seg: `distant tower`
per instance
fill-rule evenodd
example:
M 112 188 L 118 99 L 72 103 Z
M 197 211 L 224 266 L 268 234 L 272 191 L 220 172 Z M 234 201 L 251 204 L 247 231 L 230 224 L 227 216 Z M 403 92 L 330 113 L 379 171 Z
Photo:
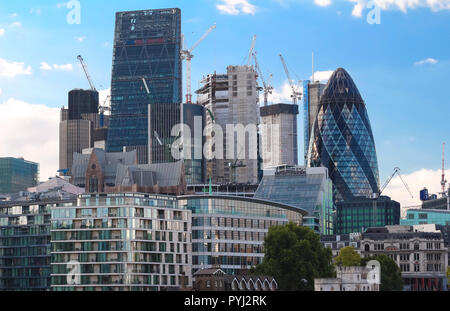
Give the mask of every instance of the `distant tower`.
M 309 166 L 323 166 L 328 168 L 330 177 L 334 183 L 335 201 L 345 200 L 357 196 L 370 196 L 379 191 L 379 177 L 377 157 L 373 135 L 365 104 L 355 84 L 350 76 L 343 68 L 339 68 L 333 74 L 329 80 L 321 97 L 317 115 L 313 126 L 307 161 Z
M 297 116 L 299 112 L 298 105 L 280 103 L 272 105 L 261 107 L 260 112 L 263 129 L 262 135 L 263 161 L 263 168 L 276 167 L 282 165 L 294 166 L 298 164 L 297 120 Z

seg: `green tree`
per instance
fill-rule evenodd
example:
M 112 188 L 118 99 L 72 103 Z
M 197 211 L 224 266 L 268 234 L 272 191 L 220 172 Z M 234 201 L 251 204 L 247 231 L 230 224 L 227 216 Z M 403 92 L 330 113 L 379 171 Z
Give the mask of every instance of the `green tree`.
M 311 229 L 291 223 L 281 226 L 271 226 L 264 242 L 265 254 L 263 262 L 250 271 L 253 274 L 260 274 L 273 276 L 276 280 L 280 290 L 294 291 L 299 290 L 314 290 L 314 278 L 322 278 L 335 277 L 334 267 L 332 263 L 332 255 L 331 250 L 322 246 L 319 236 Z
M 360 266 L 361 262 L 361 257 L 356 251 L 353 246 L 348 246 L 341 249 L 338 256 L 334 259 L 335 265 L 338 266 L 342 265 L 343 266 Z
M 400 291 L 403 289 L 404 283 L 402 279 L 401 272 L 395 261 L 386 255 L 378 255 L 371 257 L 363 258 L 361 261 L 361 265 L 364 266 L 371 260 L 376 260 L 380 263 L 381 267 L 381 280 L 380 291 Z

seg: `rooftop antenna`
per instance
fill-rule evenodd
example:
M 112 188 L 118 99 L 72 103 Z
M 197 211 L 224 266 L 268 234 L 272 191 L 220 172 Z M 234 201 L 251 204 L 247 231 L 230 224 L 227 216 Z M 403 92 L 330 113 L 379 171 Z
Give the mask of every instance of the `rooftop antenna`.
M 445 179 L 445 142 L 443 143 L 442 160 L 442 178 L 441 182 L 442 192 L 442 196 L 445 197 L 446 195 L 446 191 L 445 187 L 447 182 Z

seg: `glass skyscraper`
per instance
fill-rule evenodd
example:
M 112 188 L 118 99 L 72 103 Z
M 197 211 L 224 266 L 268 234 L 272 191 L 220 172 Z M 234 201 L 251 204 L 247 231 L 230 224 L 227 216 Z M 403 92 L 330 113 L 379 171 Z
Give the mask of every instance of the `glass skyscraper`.
M 26 191 L 30 187 L 36 186 L 39 181 L 39 164 L 33 162 L 27 161 L 22 158 L 15 158 L 8 157 L 4 158 L 0 158 L 0 193 L 6 194 L 11 193 L 16 193 L 22 191 Z
M 333 234 L 334 208 L 333 200 L 332 183 L 326 168 L 285 167 L 281 166 L 276 169 L 275 173 L 271 175 L 266 172 L 255 194 L 255 198 L 291 205 L 308 212 L 308 215 L 303 218 L 303 225 L 309 227 L 317 233 L 326 234 Z
M 319 110 L 315 119 L 310 138 L 307 158 L 308 166 L 323 166 L 328 168 L 330 177 L 333 181 L 335 202 L 350 199 L 356 196 L 369 196 L 379 191 L 379 178 L 377 158 L 374 139 L 365 104 L 355 84 L 349 74 L 342 68 L 338 68 L 331 77 L 320 100 Z
M 113 58 L 111 89 L 111 115 L 107 146 L 109 152 L 121 152 L 124 146 L 131 147 L 148 146 L 148 104 L 181 104 L 182 92 L 182 66 L 180 54 L 181 46 L 181 9 L 159 9 L 153 10 L 122 12 L 116 13 L 116 19 Z M 146 80 L 150 93 L 147 94 L 142 78 Z

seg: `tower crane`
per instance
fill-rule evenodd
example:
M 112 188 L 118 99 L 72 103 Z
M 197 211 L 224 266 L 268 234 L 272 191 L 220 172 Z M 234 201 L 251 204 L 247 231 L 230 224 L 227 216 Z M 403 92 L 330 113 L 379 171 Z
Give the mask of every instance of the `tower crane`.
M 264 106 L 267 106 L 268 102 L 268 95 L 271 94 L 272 94 L 273 88 L 270 84 L 267 84 L 264 78 L 262 71 L 260 67 L 257 59 L 256 52 L 254 52 L 253 55 L 255 61 L 255 65 L 260 77 L 263 84 L 264 90 Z
M 84 71 L 91 88 L 91 90 L 96 91 L 97 91 L 93 83 L 88 71 L 88 68 L 81 55 L 78 55 L 77 58 L 80 62 Z
M 287 66 L 283 56 L 281 55 L 283 54 L 279 54 L 280 58 L 284 68 L 284 70 L 287 76 L 292 92 L 291 98 L 293 99 L 293 104 L 295 105 L 297 104 L 297 100 L 301 100 L 302 96 L 302 93 L 297 91 L 292 80 Z
M 250 64 L 254 48 L 255 48 L 256 40 L 257 36 L 255 34 L 253 37 L 252 44 L 248 55 L 247 64 L 245 65 L 250 66 Z
M 373 194 L 373 226 L 376 226 L 377 221 L 376 216 L 376 209 L 378 200 L 382 193 L 396 174 L 398 175 L 400 179 L 412 198 L 414 198 L 414 197 L 411 192 L 409 187 L 403 178 L 400 173 L 400 168 L 396 167 L 395 167 L 393 172 L 387 179 L 383 185 L 379 190 L 379 191 Z
M 195 48 L 216 28 L 216 24 L 212 25 L 205 34 L 188 50 L 184 49 L 184 36 L 183 39 L 183 48 L 181 52 L 181 58 L 185 60 L 186 60 L 186 104 L 190 104 L 192 100 L 191 87 L 191 61 L 194 56 L 192 53 Z

